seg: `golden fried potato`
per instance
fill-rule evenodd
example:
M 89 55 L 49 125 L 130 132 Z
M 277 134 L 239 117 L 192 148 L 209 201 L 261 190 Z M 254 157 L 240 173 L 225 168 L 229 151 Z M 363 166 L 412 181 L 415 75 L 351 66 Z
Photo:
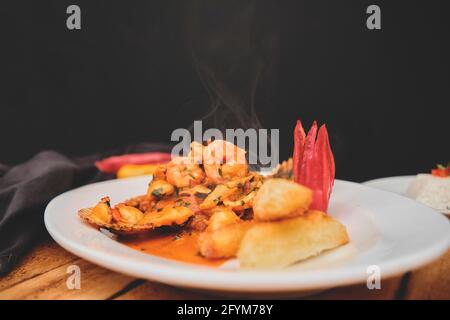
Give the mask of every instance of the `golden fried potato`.
M 258 191 L 254 200 L 253 205 L 254 216 L 256 220 L 263 221 L 271 221 L 294 217 L 303 214 L 308 208 L 312 201 L 313 194 L 310 189 L 294 182 L 284 179 L 275 178 L 266 180 Z
M 264 222 L 258 223 L 248 230 L 241 242 L 238 257 L 241 267 L 246 268 L 282 268 L 290 265 L 296 262 L 316 255 L 323 251 L 335 248 L 348 242 L 349 238 L 345 227 L 340 223 L 324 213 L 319 211 L 308 211 L 303 215 L 290 219 L 274 222 Z
M 238 250 L 242 239 L 247 231 L 252 225 L 253 221 L 239 221 L 239 222 L 228 225 L 216 230 L 210 231 L 206 231 L 199 236 L 199 244 L 200 254 L 208 259 L 223 258 L 228 258 L 236 256 Z
M 229 225 L 236 223 L 240 221 L 240 218 L 230 209 L 226 207 L 220 206 L 221 207 L 216 207 L 208 223 L 207 231 L 214 231 Z

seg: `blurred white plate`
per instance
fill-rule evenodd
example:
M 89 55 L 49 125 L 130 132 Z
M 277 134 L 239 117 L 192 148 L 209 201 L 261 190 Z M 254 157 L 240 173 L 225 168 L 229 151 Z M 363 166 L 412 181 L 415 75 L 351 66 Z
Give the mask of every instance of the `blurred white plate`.
M 412 183 L 416 176 L 396 176 L 394 177 L 389 177 L 376 179 L 364 182 L 363 184 L 372 187 L 387 191 L 396 193 L 405 196 L 409 185 Z
M 395 193 L 413 199 L 415 198 L 408 193 L 409 186 L 413 183 L 417 176 L 395 176 L 393 177 L 388 177 L 371 180 L 361 183 L 367 186 L 387 191 Z M 440 212 L 449 217 L 450 215 L 445 212 Z
M 367 281 L 369 267 L 375 265 L 380 268 L 382 279 L 419 267 L 437 258 L 449 248 L 450 238 L 450 223 L 445 217 L 426 207 L 405 197 L 346 181 L 336 181 L 335 187 L 330 205 L 330 214 L 346 226 L 351 240 L 350 244 L 282 270 L 264 271 L 240 270 L 237 261 L 233 260 L 219 268 L 194 265 L 169 260 L 137 251 L 111 239 L 94 228 L 82 222 L 77 215 L 77 209 L 92 206 L 103 196 L 109 195 L 113 203 L 141 194 L 146 190 L 149 176 L 119 180 L 113 180 L 89 185 L 64 193 L 51 201 L 45 210 L 45 224 L 52 237 L 65 249 L 85 259 L 109 269 L 140 278 L 157 281 L 176 286 L 233 294 L 250 295 L 258 294 L 281 295 L 302 294 L 306 292 Z

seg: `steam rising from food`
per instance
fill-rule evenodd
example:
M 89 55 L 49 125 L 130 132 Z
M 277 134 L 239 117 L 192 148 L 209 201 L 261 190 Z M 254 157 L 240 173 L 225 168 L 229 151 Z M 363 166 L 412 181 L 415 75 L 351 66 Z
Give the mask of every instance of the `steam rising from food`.
M 277 63 L 278 29 L 276 25 L 277 13 L 276 7 L 260 10 L 269 14 L 261 15 L 255 13 L 263 6 L 273 6 L 273 3 L 265 1 L 226 1 L 219 4 L 215 1 L 190 1 L 184 3 L 186 37 L 193 64 L 207 94 L 207 111 L 202 120 L 210 127 L 218 128 L 223 131 L 227 128 L 262 128 L 261 123 L 257 115 L 256 108 L 258 103 L 268 103 L 270 88 L 273 84 L 268 81 L 276 78 L 275 73 Z

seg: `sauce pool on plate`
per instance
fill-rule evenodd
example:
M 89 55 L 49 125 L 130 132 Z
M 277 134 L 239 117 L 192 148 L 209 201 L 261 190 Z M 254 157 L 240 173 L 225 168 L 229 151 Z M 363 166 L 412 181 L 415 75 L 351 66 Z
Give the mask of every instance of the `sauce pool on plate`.
M 195 232 L 188 233 L 188 232 L 177 233 L 172 230 L 168 231 L 156 230 L 150 234 L 139 237 L 124 239 L 120 242 L 136 250 L 164 258 L 188 263 L 218 267 L 229 259 L 207 259 L 201 256 L 198 251 L 198 241 L 199 233 Z

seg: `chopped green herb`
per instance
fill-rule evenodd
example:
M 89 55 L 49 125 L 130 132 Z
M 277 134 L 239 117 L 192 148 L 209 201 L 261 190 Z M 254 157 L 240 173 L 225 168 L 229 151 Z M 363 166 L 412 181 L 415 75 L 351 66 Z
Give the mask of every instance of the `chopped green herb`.
M 180 207 L 179 206 L 189 207 L 190 205 L 190 203 L 185 201 L 181 199 L 179 199 L 175 202 L 176 206 Z
M 152 191 L 152 195 L 156 197 L 158 199 L 160 199 L 163 195 L 163 189 L 162 187 L 160 188 L 156 188 L 156 189 Z

